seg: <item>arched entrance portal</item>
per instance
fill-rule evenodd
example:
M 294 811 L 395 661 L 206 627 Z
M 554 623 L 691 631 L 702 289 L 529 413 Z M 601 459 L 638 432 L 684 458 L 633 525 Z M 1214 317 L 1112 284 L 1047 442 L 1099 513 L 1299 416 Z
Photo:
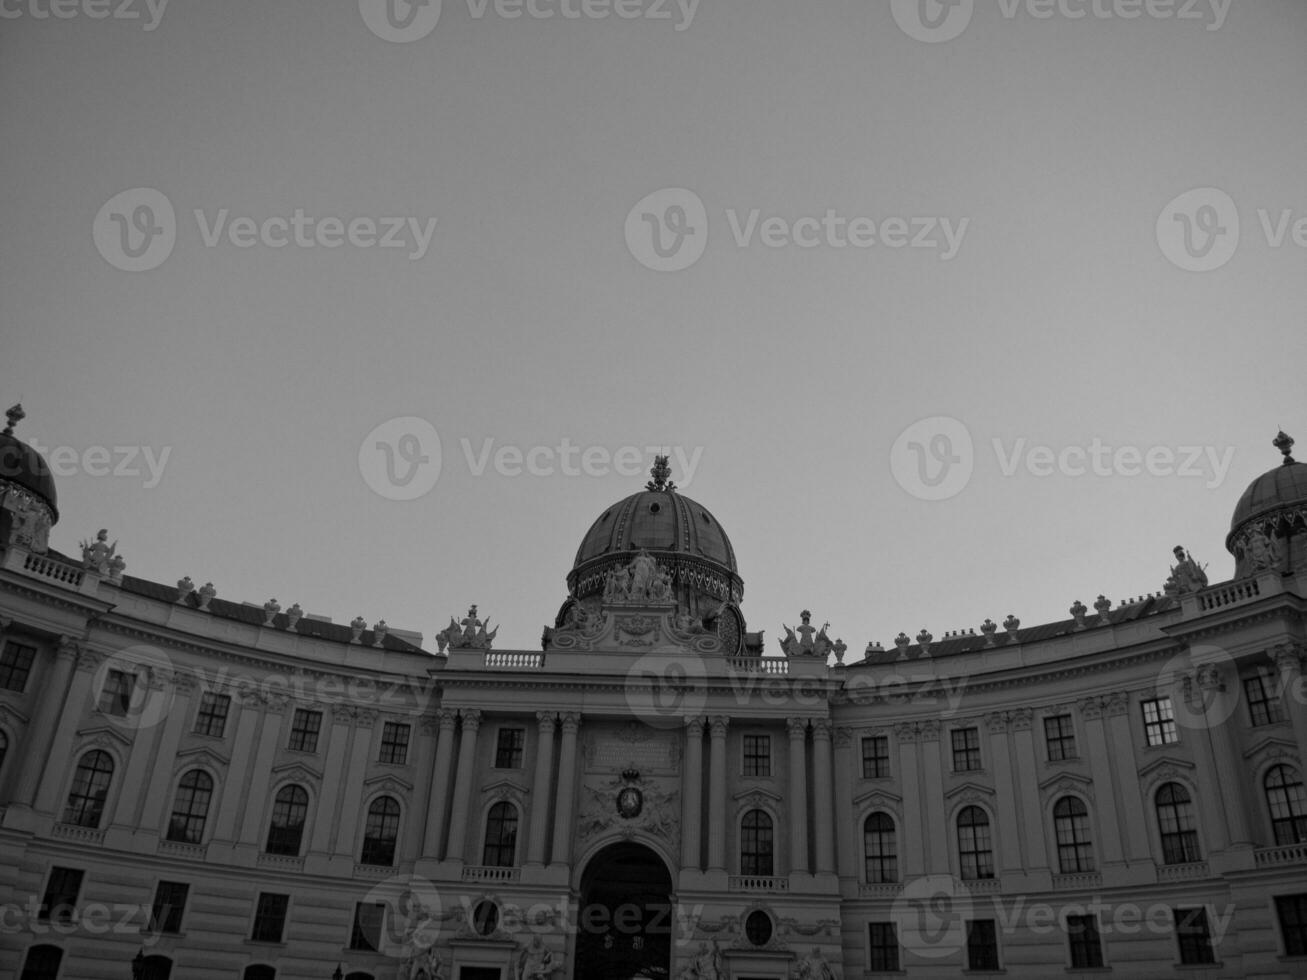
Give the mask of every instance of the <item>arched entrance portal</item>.
M 669 980 L 671 951 L 675 920 L 671 899 L 672 881 L 667 867 L 655 852 L 639 843 L 623 842 L 606 846 L 591 859 L 581 879 L 577 929 L 574 980 Z

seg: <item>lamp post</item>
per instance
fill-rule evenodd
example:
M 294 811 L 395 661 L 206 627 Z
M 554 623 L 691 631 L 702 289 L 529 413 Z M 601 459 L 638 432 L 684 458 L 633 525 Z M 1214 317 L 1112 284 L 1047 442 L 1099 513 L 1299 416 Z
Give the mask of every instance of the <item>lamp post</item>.
M 143 947 L 142 947 L 131 961 L 132 976 L 134 980 L 143 980 L 146 960 Z

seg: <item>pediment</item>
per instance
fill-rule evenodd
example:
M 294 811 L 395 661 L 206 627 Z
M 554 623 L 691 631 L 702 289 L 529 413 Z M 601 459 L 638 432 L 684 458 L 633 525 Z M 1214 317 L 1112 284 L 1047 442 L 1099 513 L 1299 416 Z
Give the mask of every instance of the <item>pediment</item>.
M 482 795 L 487 795 L 499 793 L 512 793 L 524 795 L 530 793 L 528 788 L 508 778 L 501 778 L 491 783 L 484 785 L 481 790 Z
M 1262 738 L 1247 748 L 1243 753 L 1243 758 L 1250 759 L 1265 754 L 1277 753 L 1280 755 L 1297 756 L 1297 747 L 1295 741 L 1291 738 L 1287 738 L 1275 735 L 1269 735 Z
M 15 707 L 0 700 L 0 720 L 7 723 L 25 726 L 29 720 L 29 716 L 19 710 Z
M 81 729 L 76 732 L 77 737 L 99 744 L 106 744 L 106 741 L 115 741 L 125 747 L 131 747 L 132 739 L 128 738 L 115 728 L 110 726 L 97 726 L 92 728 Z
M 207 747 L 203 746 L 181 751 L 176 754 L 177 761 L 187 764 L 201 764 L 220 769 L 226 768 L 230 762 L 229 757 L 220 754 Z
M 996 795 L 995 789 L 980 783 L 969 781 L 960 784 L 949 790 L 943 795 L 946 800 L 961 797 L 974 797 L 991 798 Z
M 776 804 L 782 803 L 784 798 L 778 793 L 764 787 L 749 787 L 733 794 L 732 798 L 737 801 L 744 801 L 757 804 L 766 801 Z
M 1094 797 L 1094 785 L 1092 779 L 1079 773 L 1071 772 L 1059 772 L 1042 781 L 1038 785 L 1040 793 L 1045 796 L 1060 795 L 1072 792 L 1078 792 L 1092 801 Z
M 322 777 L 322 771 L 310 767 L 302 762 L 297 761 L 274 766 L 270 772 L 277 778 L 284 776 L 299 780 L 307 780 L 320 781 Z
M 1138 775 L 1141 781 L 1163 776 L 1184 775 L 1190 775 L 1196 768 L 1192 762 L 1175 756 L 1165 756 L 1154 760 L 1138 770 Z
M 903 797 L 881 788 L 873 788 L 853 797 L 852 802 L 856 805 L 861 806 L 866 804 L 877 805 L 886 805 L 901 806 Z
M 411 792 L 414 784 L 389 773 L 383 773 L 364 780 L 362 784 L 366 787 L 376 787 L 390 791 L 400 791 Z

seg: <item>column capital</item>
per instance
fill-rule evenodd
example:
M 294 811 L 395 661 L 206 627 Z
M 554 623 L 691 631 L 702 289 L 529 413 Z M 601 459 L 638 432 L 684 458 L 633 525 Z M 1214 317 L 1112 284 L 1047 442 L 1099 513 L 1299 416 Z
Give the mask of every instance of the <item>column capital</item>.
M 1101 697 L 1101 705 L 1104 712 L 1108 717 L 1124 716 L 1129 712 L 1130 698 L 1127 693 L 1119 691 Z
M 1033 714 L 1032 708 L 1024 707 L 1012 709 L 1007 712 L 1011 729 L 1017 732 L 1028 731 L 1032 728 Z
M 919 723 L 918 728 L 918 732 L 919 738 L 923 741 L 938 741 L 941 727 L 939 722 L 935 720 L 926 720 Z
M 851 746 L 854 738 L 853 729 L 842 726 L 834 727 L 834 743 L 836 748 L 847 748 Z
M 1202 690 L 1208 692 L 1225 691 L 1224 672 L 1216 664 L 1204 664 L 1196 669 L 1196 679 L 1198 687 Z M 1122 695 L 1112 695 L 1111 697 L 1117 697 Z
M 918 736 L 918 731 L 916 723 L 908 722 L 899 722 L 894 727 L 894 733 L 897 740 L 901 743 L 916 743 Z
M 813 731 L 813 736 L 814 740 L 820 739 L 828 741 L 831 737 L 832 731 L 832 722 L 828 719 L 813 719 L 811 723 Z
M 711 729 L 711 736 L 714 738 L 725 738 L 730 722 L 730 717 L 723 715 L 716 715 L 711 717 L 710 721 Z
M 685 724 L 689 736 L 694 737 L 702 737 L 707 725 L 707 718 L 703 716 L 690 716 L 685 719 Z
M 1101 699 L 1097 697 L 1087 697 L 1076 702 L 1077 707 L 1083 718 L 1090 719 L 1099 719 L 1102 714 L 1103 705 Z
M 369 729 L 373 727 L 377 719 L 379 714 L 378 710 L 370 708 L 360 708 L 357 713 L 356 719 L 359 727 Z
M 574 712 L 563 712 L 559 713 L 559 718 L 561 729 L 564 734 L 576 734 L 581 724 L 582 716 L 581 712 Z
M 996 711 L 985 715 L 985 720 L 988 731 L 992 734 L 1007 733 L 1010 723 L 1008 713 L 1003 711 Z
M 106 658 L 102 653 L 77 645 L 75 652 L 66 652 L 61 642 L 58 657 L 75 657 L 76 669 L 80 672 L 95 672 Z
M 1281 673 L 1287 673 L 1291 678 L 1302 672 L 1304 651 L 1303 645 L 1295 641 L 1287 641 L 1273 645 L 1268 652 Z
M 549 711 L 537 711 L 536 716 L 538 723 L 538 729 L 541 735 L 553 734 L 557 721 L 557 716 L 555 712 Z
M 464 708 L 459 711 L 462 720 L 462 728 L 465 733 L 473 733 L 477 732 L 480 726 L 483 713 L 481 709 L 471 708 Z
M 454 709 L 444 708 L 439 708 L 433 713 L 436 723 L 441 731 L 451 731 L 455 728 L 457 719 L 457 714 Z
M 796 740 L 805 738 L 808 724 L 808 719 L 800 717 L 791 717 L 786 720 L 788 735 L 791 740 Z
M 81 652 L 81 644 L 73 637 L 65 634 L 60 636 L 57 643 L 56 654 L 59 658 L 66 658 L 76 660 Z

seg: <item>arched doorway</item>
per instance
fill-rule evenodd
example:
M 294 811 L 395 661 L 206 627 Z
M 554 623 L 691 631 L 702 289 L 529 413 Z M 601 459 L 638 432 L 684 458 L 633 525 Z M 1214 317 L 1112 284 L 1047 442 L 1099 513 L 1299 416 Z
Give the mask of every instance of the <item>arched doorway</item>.
M 671 949 L 675 919 L 671 898 L 672 883 L 670 873 L 661 858 L 650 848 L 630 841 L 607 845 L 590 860 L 581 879 L 573 980 L 669 980 Z

